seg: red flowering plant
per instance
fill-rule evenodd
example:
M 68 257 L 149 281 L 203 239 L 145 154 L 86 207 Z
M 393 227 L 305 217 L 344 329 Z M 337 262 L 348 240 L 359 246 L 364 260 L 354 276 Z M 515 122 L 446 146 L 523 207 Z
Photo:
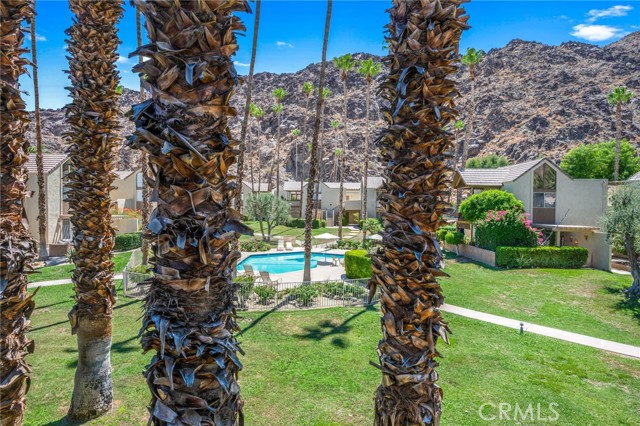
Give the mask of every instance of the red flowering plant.
M 542 244 L 544 240 L 542 232 L 532 226 L 532 222 L 529 218 L 529 214 L 511 210 L 488 211 L 486 218 L 477 222 L 476 227 L 475 241 L 477 246 L 484 249 L 495 251 L 497 247 L 503 246 L 512 247 L 535 247 Z

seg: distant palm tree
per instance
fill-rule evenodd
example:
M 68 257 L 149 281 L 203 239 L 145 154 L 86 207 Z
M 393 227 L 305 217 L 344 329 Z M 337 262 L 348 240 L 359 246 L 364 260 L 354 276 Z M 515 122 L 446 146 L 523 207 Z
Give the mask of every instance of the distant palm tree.
M 292 141 L 294 145 L 295 160 L 294 163 L 294 176 L 296 176 L 297 177 L 299 172 L 298 163 L 297 159 L 299 154 L 298 145 L 298 138 L 300 134 L 300 130 L 298 129 L 293 129 L 291 132 L 292 137 Z
M 276 105 L 274 105 L 273 110 L 277 115 L 278 122 L 277 127 L 276 155 L 275 168 L 276 166 L 276 197 L 280 198 L 279 197 L 280 183 L 280 171 L 281 165 L 280 156 L 281 134 L 281 119 L 284 108 L 283 104 L 283 100 L 288 94 L 284 88 L 277 88 L 272 92 L 272 96 L 276 99 Z
M 254 23 L 251 58 L 247 86 L 247 92 L 244 110 L 243 120 L 241 130 L 240 143 L 237 170 L 238 168 L 238 190 L 235 201 L 237 210 L 242 212 L 243 208 L 242 192 L 242 188 L 244 177 L 244 159 L 246 150 L 247 138 L 247 129 L 249 121 L 250 111 L 250 107 L 252 99 L 253 81 L 255 63 L 260 20 L 261 0 L 256 0 L 256 8 L 254 18 Z
M 253 162 L 254 152 L 257 157 L 258 189 L 261 184 L 261 173 L 262 161 L 261 161 L 259 148 L 261 141 L 261 129 L 262 123 L 261 121 L 265 114 L 264 110 L 255 104 L 250 104 L 250 113 L 254 118 L 256 122 L 256 126 L 257 132 L 254 146 L 251 150 L 252 154 L 251 157 L 251 161 Z M 253 192 L 255 183 L 253 176 L 253 168 L 254 170 L 253 164 L 250 165 L 252 173 L 251 182 L 252 190 Z
M 242 423 L 243 416 L 238 374 L 242 367 L 237 354 L 241 350 L 234 334 L 238 329 L 235 312 L 236 286 L 232 281 L 231 270 L 240 253 L 230 248 L 240 233 L 250 233 L 250 229 L 241 223 L 231 206 L 236 194 L 235 180 L 229 169 L 236 162 L 237 149 L 230 136 L 228 120 L 236 113 L 230 103 L 237 84 L 237 77 L 232 57 L 238 48 L 235 32 L 245 28 L 237 15 L 248 11 L 248 2 L 170 1 L 137 1 L 148 27 L 149 42 L 133 54 L 144 54 L 146 60 L 133 71 L 146 74 L 145 83 L 154 98 L 132 107 L 137 131 L 129 138 L 130 146 L 148 151 L 159 200 L 148 228 L 154 237 L 152 265 L 154 274 L 147 282 L 149 289 L 145 300 L 141 342 L 144 352 L 154 354 L 144 373 L 151 394 L 149 423 L 155 426 L 178 425 L 203 425 L 232 426 Z
M 33 3 L 29 0 L 13 0 L 0 3 L 0 36 L 2 47 L 0 81 L 1 92 L 0 101 L 0 216 L 0 274 L 2 281 L 0 288 L 0 416 L 2 424 L 8 426 L 22 426 L 26 402 L 25 396 L 29 388 L 31 369 L 26 361 L 27 354 L 33 351 L 33 340 L 28 339 L 27 332 L 35 305 L 32 299 L 35 294 L 27 292 L 28 274 L 37 255 L 36 243 L 29 232 L 23 203 L 27 195 L 27 181 L 28 175 L 25 164 L 28 160 L 29 145 L 26 135 L 29 119 L 18 78 L 27 72 L 28 61 L 23 55 L 29 51 L 23 48 L 24 36 L 22 24 L 28 22 L 34 14 Z
M 338 238 L 342 239 L 343 235 L 342 224 L 342 219 L 344 207 L 344 186 L 345 160 L 344 155 L 346 151 L 346 147 L 348 123 L 347 103 L 348 101 L 348 91 L 347 84 L 348 74 L 356 66 L 356 62 L 353 59 L 351 54 L 347 54 L 334 58 L 333 61 L 334 65 L 341 71 L 341 78 L 343 89 L 343 120 L 344 125 L 342 139 L 341 159 L 340 176 L 339 205 L 338 214 L 339 218 L 338 229 Z
M 36 20 L 35 12 L 31 18 L 31 26 L 30 30 L 31 40 L 32 68 L 32 74 L 34 90 L 34 118 L 36 141 L 36 161 L 38 194 L 38 211 L 39 257 L 42 261 L 48 257 L 47 230 L 47 197 L 45 187 L 44 166 L 40 110 L 40 106 L 37 51 Z M 35 0 L 33 6 L 35 10 Z
M 381 64 L 371 59 L 366 59 L 359 64 L 358 73 L 364 76 L 366 84 L 366 127 L 365 138 L 364 157 L 363 174 L 362 197 L 361 219 L 366 220 L 367 218 L 367 189 L 368 171 L 370 152 L 370 144 L 369 140 L 370 136 L 370 109 L 371 87 L 375 77 L 381 72 Z
M 119 126 L 118 88 L 120 79 L 116 67 L 118 39 L 116 26 L 123 13 L 121 1 L 99 1 L 69 0 L 69 7 L 75 16 L 71 27 L 66 30 L 68 50 L 71 101 L 66 107 L 66 119 L 70 129 L 67 133 L 70 166 L 68 201 L 74 233 L 73 237 L 74 251 L 72 258 L 75 267 L 72 277 L 75 293 L 75 303 L 69 315 L 73 335 L 77 333 L 78 357 L 73 393 L 68 415 L 70 419 L 85 421 L 99 416 L 111 410 L 113 395 L 110 356 L 111 347 L 113 306 L 116 300 L 116 291 L 113 279 L 113 249 L 115 241 L 115 232 L 110 223 L 111 219 L 109 194 L 115 177 L 115 159 L 113 153 L 121 143 L 117 133 Z
M 322 53 L 322 58 L 319 79 L 318 94 L 317 99 L 313 138 L 311 145 L 311 152 L 309 178 L 305 216 L 305 236 L 304 240 L 305 256 L 303 277 L 303 281 L 311 281 L 311 248 L 312 226 L 312 208 L 314 191 L 313 184 L 316 178 L 318 161 L 318 144 L 321 128 L 321 118 L 324 100 L 324 94 L 327 62 L 326 57 L 331 19 L 332 5 L 332 0 L 327 0 L 327 9 L 325 23 Z
M 302 131 L 305 143 L 303 145 L 303 151 L 300 157 L 300 183 L 301 189 L 300 193 L 301 199 L 300 218 L 303 218 L 304 213 L 302 208 L 304 191 L 304 165 L 305 161 L 304 148 L 309 144 L 308 141 L 307 126 L 309 111 L 309 103 L 312 95 L 315 89 L 311 82 L 304 82 L 302 86 L 302 91 L 305 97 L 305 109 L 304 116 L 303 131 Z
M 475 113 L 475 70 L 477 65 L 484 59 L 485 53 L 483 50 L 477 50 L 474 48 L 468 48 L 466 54 L 461 57 L 462 63 L 468 66 L 471 85 L 467 123 L 468 123 L 467 128 L 466 136 L 462 146 L 462 154 L 461 167 L 464 167 L 468 158 L 468 151 L 472 141 L 474 125 Z
M 460 152 L 459 135 L 462 130 L 464 130 L 465 124 L 462 120 L 457 120 L 454 124 L 453 126 L 455 138 L 455 149 L 454 147 L 455 152 L 453 165 L 454 169 L 458 166 L 457 165 L 459 158 Z
M 381 247 L 372 257 L 373 276 L 369 283 L 371 296 L 379 288 L 382 316 L 383 334 L 377 349 L 382 379 L 375 396 L 375 426 L 436 426 L 440 423 L 442 392 L 436 383 L 439 352 L 436 347 L 439 339 L 447 340 L 448 327 L 439 309 L 445 299 L 435 277 L 445 275 L 440 269 L 442 258 L 435 234 L 448 207 L 446 200 L 452 163 L 448 161 L 453 137 L 443 128 L 456 120 L 457 112 L 454 105 L 456 90 L 455 74 L 459 39 L 467 21 L 461 0 L 419 1 L 394 0 L 390 9 L 391 21 L 387 26 L 390 53 L 386 60 L 390 72 L 381 86 L 386 124 L 379 137 L 382 164 L 386 165 L 384 195 L 380 200 L 384 224 Z
M 321 90 L 322 94 L 323 102 L 321 112 L 321 124 L 319 144 L 318 148 L 319 156 L 319 161 L 317 177 L 316 182 L 316 190 L 319 194 L 321 182 L 324 180 L 323 179 L 325 172 L 325 160 L 329 161 L 325 157 L 325 152 L 326 144 L 324 139 L 325 131 L 325 111 L 326 101 L 332 94 L 331 90 L 325 87 Z M 317 203 L 315 207 L 314 219 L 318 219 L 318 212 L 320 207 L 320 203 Z
M 622 105 L 629 103 L 634 95 L 634 93 L 623 86 L 615 88 L 608 96 L 608 102 L 616 107 L 616 111 L 615 115 L 616 121 L 616 144 L 614 170 L 614 181 L 617 181 L 619 177 L 619 165 L 620 149 L 622 137 Z
M 334 156 L 333 161 L 332 175 L 331 180 L 335 182 L 337 179 L 337 172 L 338 156 L 336 155 L 336 151 L 339 150 L 338 145 L 338 130 L 341 125 L 340 121 L 336 120 L 331 120 L 330 124 L 333 130 L 334 138 L 334 145 L 333 152 Z

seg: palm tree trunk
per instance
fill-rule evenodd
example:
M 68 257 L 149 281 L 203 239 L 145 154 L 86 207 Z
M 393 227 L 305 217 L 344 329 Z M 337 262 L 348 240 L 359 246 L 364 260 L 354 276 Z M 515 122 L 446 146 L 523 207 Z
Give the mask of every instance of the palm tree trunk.
M 470 78 L 471 88 L 469 113 L 469 117 L 465 140 L 463 144 L 462 158 L 460 167 L 465 169 L 468 156 L 469 147 L 471 143 L 473 135 L 475 112 L 475 65 L 469 65 Z
M 446 341 L 448 328 L 438 309 L 445 299 L 435 277 L 445 274 L 438 269 L 443 258 L 434 235 L 448 206 L 445 200 L 452 166 L 449 162 L 452 137 L 443 127 L 455 121 L 456 113 L 452 97 L 457 92 L 451 75 L 455 72 L 459 39 L 467 20 L 460 5 L 462 0 L 448 0 L 419 2 L 400 0 L 393 0 L 387 41 L 390 47 L 390 54 L 385 60 L 390 72 L 382 86 L 382 95 L 388 102 L 386 118 L 389 126 L 380 134 L 382 164 L 386 164 L 384 195 L 380 200 L 384 225 L 382 246 L 372 258 L 373 276 L 369 283 L 371 296 L 378 287 L 380 294 L 383 337 L 378 346 L 382 382 L 375 395 L 375 426 L 401 426 L 438 425 L 441 412 L 442 391 L 437 385 L 437 342 L 440 336 Z M 424 96 L 423 85 L 428 85 L 429 97 Z M 397 105 L 404 104 L 394 115 Z
M 303 218 L 303 208 L 304 188 L 304 154 L 300 160 L 300 183 L 301 187 L 300 196 L 300 218 Z M 308 143 L 307 128 L 308 117 L 309 111 L 309 104 L 310 98 L 307 94 L 306 98 L 303 129 L 304 145 L 302 150 L 303 154 Z
M 253 144 L 250 143 L 249 146 L 251 147 L 250 152 L 250 173 L 251 187 L 253 188 L 255 184 L 254 166 L 255 146 L 257 143 L 255 140 L 258 138 L 256 137 Z M 240 180 L 240 192 L 242 192 L 243 184 L 242 180 L 241 182 Z
M 370 89 L 371 83 L 367 81 L 366 106 L 366 129 L 365 136 L 364 163 L 362 191 L 362 208 L 361 219 L 366 220 L 367 218 L 367 184 L 368 176 L 369 154 L 369 137 L 370 133 L 369 124 L 370 96 Z M 366 232 L 363 235 L 363 241 L 366 236 Z
M 616 146 L 615 151 L 614 174 L 614 181 L 618 181 L 619 177 L 619 164 L 621 145 L 622 134 L 621 125 L 621 103 L 616 103 Z
M 142 224 L 141 229 L 146 232 L 151 211 L 151 204 L 148 177 L 149 177 L 148 154 L 141 150 L 139 158 L 142 180 Z M 136 7 L 136 29 L 137 43 L 138 49 L 142 44 L 141 17 L 140 10 Z M 142 241 L 141 253 L 142 257 L 141 262 L 144 266 L 148 264 L 149 244 L 148 238 L 144 237 Z M 145 96 L 141 78 L 140 82 L 139 99 L 141 103 L 145 100 Z M 142 56 L 138 56 L 138 63 L 142 62 Z
M 323 158 L 324 160 L 324 149 L 325 145 L 324 136 L 324 114 L 325 112 L 324 101 L 321 110 L 321 127 L 320 134 L 318 142 L 318 157 L 317 170 L 315 184 L 315 192 L 319 195 L 320 190 L 320 186 L 323 179 L 324 167 L 323 168 L 324 163 Z M 321 203 L 322 202 L 317 202 L 315 206 L 313 217 L 313 219 L 318 219 L 318 215 Z
M 70 9 L 75 15 L 74 24 L 67 30 L 71 87 L 71 103 L 66 106 L 66 116 L 71 129 L 68 133 L 70 165 L 68 200 L 74 232 L 74 253 L 72 257 L 75 267 L 72 278 L 74 285 L 76 303 L 69 314 L 73 334 L 78 334 L 78 360 L 71 403 L 68 415 L 73 420 L 87 420 L 100 416 L 111 409 L 113 396 L 110 359 L 112 307 L 116 300 L 116 293 L 113 281 L 113 267 L 112 254 L 116 234 L 110 224 L 110 190 L 115 177 L 113 153 L 119 144 L 117 133 L 119 113 L 117 89 L 119 78 L 116 68 L 117 50 L 119 43 L 116 26 L 123 12 L 120 1 L 97 1 L 69 0 Z M 100 47 L 96 55 L 96 46 Z
M 169 424 L 204 424 L 232 426 L 243 422 L 238 373 L 241 368 L 236 352 L 242 352 L 234 336 L 237 329 L 234 307 L 237 286 L 231 282 L 232 267 L 241 254 L 229 247 L 241 233 L 252 234 L 239 220 L 240 214 L 230 207 L 238 189 L 227 172 L 236 160 L 237 143 L 230 134 L 227 118 L 235 113 L 228 103 L 237 83 L 232 57 L 237 49 L 235 32 L 244 28 L 236 13 L 249 11 L 248 2 L 231 0 L 217 3 L 214 10 L 209 2 L 135 2 L 146 18 L 150 42 L 135 52 L 149 58 L 133 70 L 147 76 L 144 84 L 151 94 L 150 99 L 133 107 L 132 115 L 137 129 L 130 141 L 131 147 L 149 151 L 153 177 L 157 187 L 158 205 L 149 226 L 154 237 L 152 261 L 154 276 L 148 280 L 150 289 L 146 299 L 141 342 L 144 352 L 153 351 L 154 355 L 144 374 L 152 395 L 150 406 L 150 424 L 161 426 Z M 166 80 L 167 71 L 175 67 L 175 79 Z
M 276 156 L 276 160 L 275 164 L 276 170 L 276 197 L 279 198 L 280 184 L 280 156 L 281 134 L 281 112 L 278 112 L 278 122 L 277 133 Z
M 309 178 L 309 182 L 307 194 L 307 201 L 305 215 L 305 238 L 304 242 L 305 250 L 305 256 L 303 277 L 303 281 L 311 281 L 311 240 L 312 234 L 311 230 L 312 220 L 312 207 L 314 191 L 314 184 L 316 178 L 318 162 L 318 143 L 321 127 L 321 118 L 324 100 L 323 91 L 325 85 L 326 71 L 326 57 L 331 19 L 332 5 L 332 0 L 327 0 L 327 8 L 324 32 L 322 59 L 319 80 L 315 120 L 311 151 Z
M 341 241 L 343 237 L 343 230 L 344 198 L 344 181 L 345 167 L 346 145 L 346 141 L 348 132 L 347 119 L 347 108 L 348 110 L 347 101 L 348 92 L 347 87 L 347 82 L 346 78 L 342 78 L 343 88 L 343 120 L 344 126 L 342 138 L 342 150 L 340 162 L 340 178 L 339 201 L 339 205 L 338 214 L 339 218 L 338 229 L 338 237 Z
M 36 306 L 32 299 L 35 293 L 29 294 L 27 290 L 28 281 L 26 272 L 32 270 L 32 264 L 37 255 L 36 243 L 29 233 L 24 208 L 24 200 L 27 194 L 27 182 L 28 174 L 25 166 L 29 144 L 25 136 L 29 120 L 19 86 L 19 77 L 26 72 L 27 60 L 22 56 L 29 51 L 23 48 L 24 35 L 21 26 L 24 22 L 30 20 L 34 13 L 33 4 L 30 0 L 7 0 L 0 7 L 0 37 L 2 41 L 2 60 L 0 64 L 0 78 L 2 90 L 0 97 L 0 198 L 2 205 L 0 212 L 0 275 L 2 282 L 0 289 L 0 381 L 2 388 L 0 395 L 0 417 L 4 426 L 22 426 L 26 402 L 25 397 L 30 384 L 31 367 L 26 363 L 26 355 L 33 352 L 34 344 L 27 336 L 31 314 Z
M 244 160 L 247 135 L 247 128 L 249 120 L 250 107 L 252 98 L 253 82 L 254 70 L 256 57 L 258 36 L 260 19 L 261 0 L 256 0 L 256 7 L 254 19 L 254 25 L 252 45 L 252 51 L 248 78 L 247 91 L 243 120 L 241 129 L 240 146 L 237 169 L 238 169 L 238 186 L 240 189 L 237 193 L 235 202 L 237 211 L 243 212 L 242 188 L 244 176 Z
M 47 225 L 47 211 L 46 207 L 47 203 L 45 184 L 43 160 L 43 150 L 40 111 L 40 109 L 37 52 L 36 19 L 36 14 L 34 13 L 31 19 L 31 27 L 30 31 L 31 35 L 32 61 L 32 73 L 34 89 L 34 119 L 36 138 L 36 162 L 37 174 L 38 194 L 39 258 L 44 261 L 48 256 Z M 34 10 L 35 8 L 35 0 L 34 1 Z

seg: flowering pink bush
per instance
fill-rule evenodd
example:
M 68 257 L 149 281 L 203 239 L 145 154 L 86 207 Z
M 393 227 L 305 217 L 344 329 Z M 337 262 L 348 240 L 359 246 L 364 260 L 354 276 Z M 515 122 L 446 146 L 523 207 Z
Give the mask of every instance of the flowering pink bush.
M 494 251 L 498 247 L 502 246 L 515 247 L 534 247 L 542 244 L 544 240 L 542 232 L 532 226 L 532 222 L 529 218 L 528 214 L 510 210 L 488 211 L 486 218 L 476 223 L 476 243 L 478 247 Z

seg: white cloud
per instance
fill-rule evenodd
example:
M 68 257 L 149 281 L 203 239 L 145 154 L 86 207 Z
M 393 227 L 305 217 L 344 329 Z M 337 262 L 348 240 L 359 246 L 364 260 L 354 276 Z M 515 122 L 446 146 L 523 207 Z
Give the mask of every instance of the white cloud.
M 282 41 L 276 41 L 276 46 L 280 47 L 284 47 L 293 48 L 294 46 L 290 43 Z
M 574 20 L 568 16 L 566 15 L 561 15 L 556 18 L 567 21 L 570 23 L 574 22 Z
M 594 42 L 598 42 L 608 40 L 615 37 L 619 37 L 623 35 L 622 29 L 605 25 L 596 25 L 580 24 L 573 27 L 573 32 L 570 32 L 572 36 Z
M 48 40 L 47 39 L 46 37 L 36 33 L 36 41 L 40 42 L 44 42 Z M 30 33 L 26 33 L 25 38 L 29 41 L 31 41 L 31 35 Z
M 238 67 L 249 67 L 250 65 L 251 64 L 245 63 L 243 63 L 238 61 L 234 61 L 234 65 Z
M 125 64 L 129 63 L 129 58 L 128 58 L 124 56 L 119 56 L 116 62 L 121 64 Z
M 612 17 L 622 17 L 627 15 L 633 8 L 632 6 L 624 5 L 617 5 L 611 7 L 607 9 L 596 9 L 590 10 L 587 14 L 587 22 L 592 23 L 601 18 Z

